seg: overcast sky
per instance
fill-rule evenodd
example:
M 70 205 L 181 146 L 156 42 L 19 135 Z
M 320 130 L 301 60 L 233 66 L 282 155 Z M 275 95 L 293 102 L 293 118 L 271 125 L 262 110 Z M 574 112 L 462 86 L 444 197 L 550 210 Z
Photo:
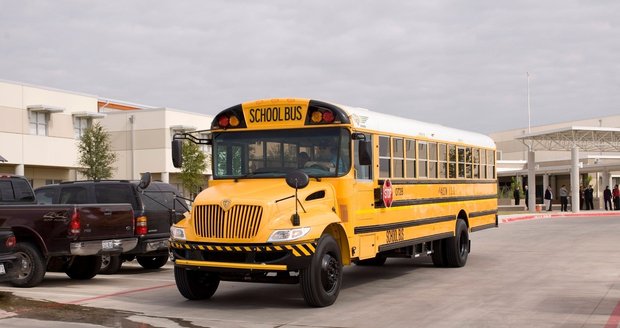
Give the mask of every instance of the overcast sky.
M 620 114 L 620 1 L 533 0 L 529 1 L 434 1 L 345 1 L 333 0 L 231 1 L 56 1 L 0 0 L 0 79 L 51 87 L 147 105 L 211 114 L 244 101 L 275 97 L 303 97 L 334 102 L 485 133 L 528 127 L 526 71 L 530 76 L 532 126 L 578 119 Z

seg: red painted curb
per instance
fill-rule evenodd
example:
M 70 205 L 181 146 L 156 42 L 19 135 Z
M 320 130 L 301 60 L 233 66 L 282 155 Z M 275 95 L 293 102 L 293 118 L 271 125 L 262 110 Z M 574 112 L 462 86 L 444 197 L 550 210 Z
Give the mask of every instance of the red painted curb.
M 501 223 L 508 223 L 512 222 L 528 220 L 537 219 L 560 218 L 565 217 L 589 217 L 612 216 L 620 216 L 620 211 L 600 212 L 593 212 L 583 211 L 578 213 L 543 213 L 529 214 L 521 216 L 517 216 L 505 218 L 500 218 L 499 221 Z

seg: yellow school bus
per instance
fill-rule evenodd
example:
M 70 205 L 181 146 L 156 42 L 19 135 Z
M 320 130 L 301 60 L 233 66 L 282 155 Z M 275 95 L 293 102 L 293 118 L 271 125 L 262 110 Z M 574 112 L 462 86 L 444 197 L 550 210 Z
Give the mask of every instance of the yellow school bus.
M 495 144 L 488 136 L 323 101 L 295 98 L 258 100 L 231 107 L 217 114 L 209 130 L 175 135 L 172 145 L 173 161 L 176 167 L 182 166 L 182 144 L 187 141 L 211 145 L 213 178 L 208 187 L 195 198 L 191 209 L 182 220 L 172 226 L 170 248 L 174 264 L 175 280 L 180 293 L 190 300 L 210 298 L 216 291 L 220 281 L 298 283 L 305 301 L 310 306 L 321 307 L 333 304 L 340 292 L 344 265 L 383 265 L 387 257 L 407 257 L 430 256 L 434 265 L 440 267 L 463 267 L 466 263 L 470 247 L 469 233 L 498 226 Z

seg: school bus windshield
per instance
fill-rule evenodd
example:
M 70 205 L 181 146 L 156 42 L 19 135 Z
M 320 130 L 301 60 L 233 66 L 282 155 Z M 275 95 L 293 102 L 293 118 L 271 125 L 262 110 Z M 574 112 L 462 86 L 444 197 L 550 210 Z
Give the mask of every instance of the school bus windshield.
M 344 128 L 321 128 L 309 129 L 298 129 L 223 132 L 213 136 L 213 179 L 250 178 L 267 178 L 282 177 L 292 170 L 301 169 L 311 177 L 333 177 L 345 175 L 350 169 L 350 132 Z

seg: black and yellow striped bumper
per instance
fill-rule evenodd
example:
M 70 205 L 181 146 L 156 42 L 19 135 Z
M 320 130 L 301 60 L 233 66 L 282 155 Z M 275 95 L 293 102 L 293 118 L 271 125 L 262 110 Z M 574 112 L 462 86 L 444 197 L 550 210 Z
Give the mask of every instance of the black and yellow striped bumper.
M 170 242 L 170 248 L 177 266 L 196 268 L 204 270 L 232 270 L 251 271 L 255 270 L 268 271 L 290 271 L 306 267 L 313 254 L 315 253 L 317 244 L 315 242 L 307 243 L 280 245 L 241 245 L 219 244 L 209 244 L 185 242 Z

